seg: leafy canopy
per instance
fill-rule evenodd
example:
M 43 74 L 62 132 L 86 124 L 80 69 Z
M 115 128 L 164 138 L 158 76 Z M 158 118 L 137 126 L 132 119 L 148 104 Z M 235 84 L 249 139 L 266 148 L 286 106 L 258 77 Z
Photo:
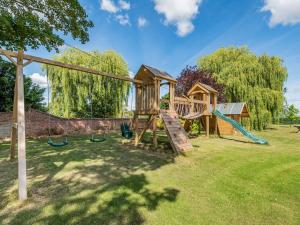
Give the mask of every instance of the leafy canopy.
M 0 45 L 11 50 L 26 50 L 26 47 L 37 49 L 40 45 L 45 46 L 47 50 L 55 49 L 58 50 L 58 47 L 64 44 L 64 40 L 58 35 L 60 34 L 65 36 L 69 34 L 75 39 L 79 39 L 82 43 L 86 43 L 89 39 L 88 32 L 88 28 L 92 27 L 93 23 L 87 19 L 87 15 L 85 11 L 77 0 L 13 0 L 0 0 Z
M 283 109 L 284 97 L 284 82 L 286 81 L 288 74 L 281 58 L 280 57 L 263 55 L 261 56 L 257 56 L 251 52 L 248 48 L 244 47 L 239 48 L 235 47 L 230 47 L 228 48 L 222 48 L 207 56 L 200 58 L 197 63 L 198 67 L 210 72 L 216 79 L 218 83 L 225 85 L 225 95 L 228 102 L 247 102 L 251 115 L 251 123 L 252 127 L 259 130 L 261 129 L 265 129 L 269 123 L 278 121 L 279 116 Z
M 186 95 L 187 93 L 195 83 L 200 82 L 208 85 L 212 87 L 216 90 L 218 91 L 218 102 L 225 102 L 225 95 L 224 97 L 225 86 L 222 84 L 217 83 L 215 78 L 208 72 L 200 69 L 196 66 L 188 66 L 184 69 L 183 69 L 180 75 L 177 79 L 178 83 L 177 83 L 175 91 L 177 96 Z
M 48 75 L 51 88 L 51 94 L 50 113 L 67 118 L 82 117 L 80 118 L 101 117 L 112 117 L 121 116 L 123 110 L 128 99 L 130 84 L 129 82 L 119 80 L 66 69 L 58 67 L 48 66 L 44 66 L 44 70 L 48 70 Z M 68 49 L 61 54 L 54 56 L 55 60 L 89 68 L 99 71 L 125 77 L 129 77 L 128 72 L 128 66 L 122 57 L 113 51 L 108 51 L 103 53 L 97 52 L 93 52 L 86 54 L 74 49 Z
M 286 114 L 287 119 L 291 122 L 289 123 L 293 123 L 296 119 L 297 121 L 298 116 L 297 116 L 299 112 L 299 110 L 296 106 L 292 104 L 293 105 L 288 106 L 287 111 L 287 116 Z
M 15 65 L 9 62 L 5 61 L 0 57 L 0 85 L 1 89 L 0 94 L 0 112 L 12 111 L 13 107 L 13 103 L 14 89 L 16 69 Z M 28 108 L 30 107 L 39 110 L 44 111 L 45 109 L 44 97 L 43 96 L 45 89 L 33 83 L 30 77 L 24 76 L 24 89 L 25 107 Z

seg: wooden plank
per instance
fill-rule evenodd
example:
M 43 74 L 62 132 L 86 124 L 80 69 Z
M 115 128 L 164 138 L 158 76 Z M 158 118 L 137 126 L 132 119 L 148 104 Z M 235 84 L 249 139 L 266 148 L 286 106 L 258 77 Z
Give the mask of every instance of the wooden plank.
M 26 151 L 25 128 L 25 115 L 24 98 L 24 94 L 23 61 L 23 51 L 19 51 L 18 53 L 17 62 L 17 74 L 16 79 L 18 79 L 17 86 L 17 93 L 18 91 L 17 100 L 17 114 L 18 130 L 17 134 L 18 138 L 18 172 L 19 200 L 23 201 L 27 199 L 27 193 L 26 170 Z
M 119 76 L 102 72 L 98 71 L 92 69 L 79 66 L 65 63 L 60 62 L 53 60 L 46 59 L 39 57 L 23 54 L 23 59 L 29 60 L 29 61 L 41 63 L 49 65 L 56 66 L 69 69 L 92 74 L 97 75 L 108 77 L 120 80 L 127 81 L 135 83 L 141 83 L 141 81 L 132 79 L 128 77 Z M 16 58 L 17 58 L 18 54 L 18 53 L 11 51 L 0 49 L 0 54 L 11 57 Z
M 172 111 L 161 110 L 161 114 L 164 121 L 165 128 L 167 132 L 171 144 L 174 151 L 178 153 L 191 149 L 192 149 L 192 146 L 188 138 L 187 134 L 181 126 L 178 119 L 178 114 L 177 116 L 176 112 Z

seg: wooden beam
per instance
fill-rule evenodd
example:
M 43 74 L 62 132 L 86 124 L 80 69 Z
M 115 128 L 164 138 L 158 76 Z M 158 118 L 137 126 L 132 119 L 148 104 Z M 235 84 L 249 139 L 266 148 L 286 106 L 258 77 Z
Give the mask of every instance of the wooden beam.
M 5 54 L 3 54 L 4 56 L 16 66 L 17 66 L 17 62 L 9 55 Z
M 96 75 L 108 77 L 115 79 L 132 82 L 135 83 L 142 83 L 141 81 L 132 79 L 131 78 L 123 77 L 98 71 L 92 69 L 70 64 L 60 62 L 53 60 L 46 59 L 34 56 L 24 54 L 23 57 L 23 59 L 29 60 L 29 62 L 36 62 L 54 66 L 56 66 L 69 69 L 72 70 L 81 71 L 79 72 L 84 72 Z M 17 58 L 18 54 L 18 53 L 11 51 L 0 49 L 0 54 L 4 55 L 8 57 L 8 56 L 12 58 Z
M 140 134 L 138 134 L 138 132 L 135 133 L 139 135 L 136 135 L 135 140 L 135 145 L 136 147 L 144 135 L 146 131 L 150 126 L 153 121 L 154 118 L 156 118 L 152 115 L 150 115 L 145 128 L 144 128 Z
M 153 130 L 153 145 L 155 149 L 156 149 L 158 145 L 157 130 L 157 116 L 155 116 L 153 120 L 152 128 Z
M 18 53 L 17 62 L 17 74 L 16 79 L 18 80 L 17 83 L 17 116 L 18 130 L 17 134 L 18 138 L 18 174 L 19 200 L 23 201 L 27 199 L 27 193 L 26 170 L 26 150 L 25 127 L 25 118 L 24 95 L 24 88 L 23 65 L 23 52 L 21 49 Z
M 23 67 L 25 67 L 33 62 L 33 60 L 29 60 L 23 64 Z
M 10 160 L 14 160 L 16 155 L 16 150 L 17 132 L 17 91 L 18 83 L 17 85 L 18 80 L 17 75 L 15 81 L 14 93 L 13 110 L 12 127 L 11 134 L 11 138 L 10 155 Z

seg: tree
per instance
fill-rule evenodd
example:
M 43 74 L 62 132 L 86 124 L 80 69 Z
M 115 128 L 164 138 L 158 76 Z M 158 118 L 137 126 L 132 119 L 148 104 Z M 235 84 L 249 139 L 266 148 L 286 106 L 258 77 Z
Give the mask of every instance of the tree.
M 13 107 L 14 85 L 15 84 L 16 70 L 15 65 L 9 62 L 5 61 L 0 57 L 0 85 L 1 89 L 0 96 L 0 111 L 3 112 L 11 111 Z M 30 107 L 38 110 L 45 111 L 45 106 L 43 94 L 45 89 L 33 83 L 30 77 L 24 76 L 24 83 L 25 107 L 28 108 Z
M 64 40 L 59 35 L 59 33 L 65 36 L 69 34 L 75 39 L 79 39 L 83 44 L 89 40 L 88 29 L 93 26 L 93 23 L 87 19 L 87 14 L 77 0 L 46 0 L 42 1 L 38 0 L 0 0 L 0 45 L 11 50 L 26 50 L 26 46 L 36 50 L 40 45 L 45 46 L 47 50 L 55 49 L 58 50 L 58 46 L 64 45 Z
M 283 109 L 284 97 L 284 82 L 286 81 L 288 74 L 281 58 L 274 56 L 266 56 L 268 55 L 257 56 L 251 52 L 247 47 L 242 47 L 240 48 L 234 47 L 220 49 L 210 55 L 200 58 L 197 63 L 198 67 L 203 69 L 211 73 L 216 78 L 217 82 L 225 85 L 225 95 L 228 102 L 247 102 L 251 115 L 251 124 L 253 128 L 258 130 L 265 129 L 269 123 L 278 121 L 279 116 Z
M 187 93 L 190 89 L 196 82 L 200 82 L 208 85 L 214 88 L 214 89 L 218 91 L 218 102 L 225 102 L 225 95 L 224 97 L 225 86 L 222 84 L 217 83 L 215 78 L 208 72 L 200 69 L 196 66 L 188 66 L 184 69 L 183 69 L 180 75 L 177 79 L 178 83 L 177 83 L 175 91 L 177 96 L 186 95 Z
M 299 110 L 300 109 L 296 108 L 296 106 L 292 104 L 293 105 L 288 106 L 287 111 L 286 118 L 289 120 L 290 124 L 293 124 L 294 121 L 297 120 L 298 116 L 297 116 L 299 112 Z
M 99 76 L 52 66 L 43 66 L 44 70 L 48 71 L 48 75 L 51 88 L 51 94 L 50 113 L 67 118 L 81 117 L 82 118 L 88 118 L 92 115 L 94 117 L 111 117 L 120 116 L 121 113 L 128 98 L 130 83 L 125 81 Z M 103 53 L 93 52 L 85 54 L 75 49 L 68 49 L 61 54 L 54 56 L 55 60 L 89 68 L 99 71 L 125 77 L 129 77 L 127 64 L 122 57 L 113 51 L 108 51 Z

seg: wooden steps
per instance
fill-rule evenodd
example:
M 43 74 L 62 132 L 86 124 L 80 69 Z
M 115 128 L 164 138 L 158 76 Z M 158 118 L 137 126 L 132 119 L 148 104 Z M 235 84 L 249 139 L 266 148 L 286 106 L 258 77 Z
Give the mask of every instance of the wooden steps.
M 175 152 L 179 153 L 190 150 L 193 148 L 187 134 L 184 129 L 181 125 L 177 114 L 175 111 L 167 110 L 161 110 L 161 118 L 163 119 L 168 136 L 170 140 L 172 146 Z

